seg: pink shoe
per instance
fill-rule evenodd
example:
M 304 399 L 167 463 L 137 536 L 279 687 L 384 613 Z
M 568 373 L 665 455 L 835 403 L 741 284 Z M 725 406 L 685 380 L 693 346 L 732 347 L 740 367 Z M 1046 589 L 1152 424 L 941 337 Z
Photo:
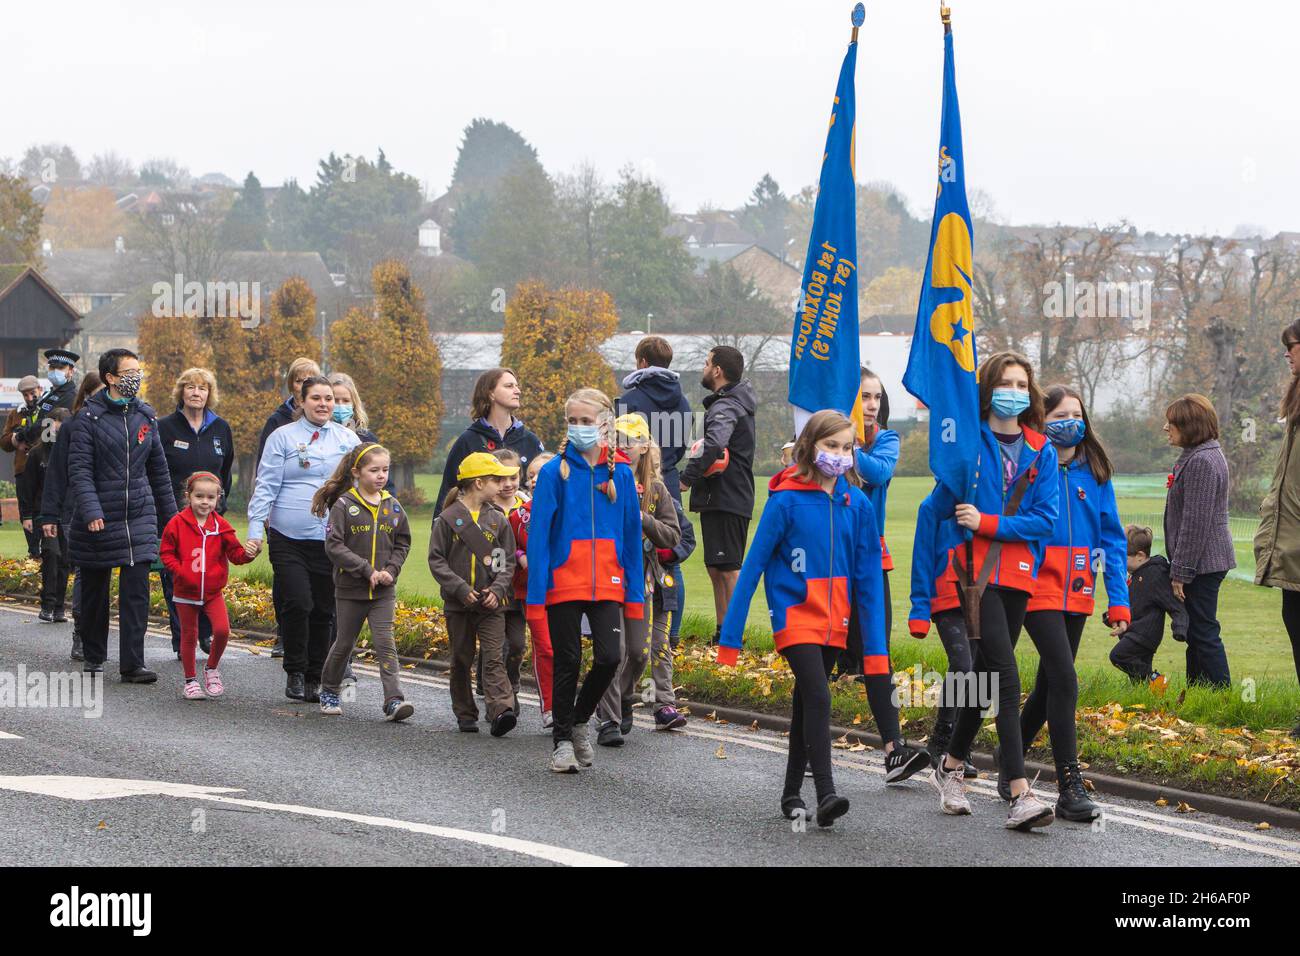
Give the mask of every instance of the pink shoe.
M 204 686 L 207 696 L 214 698 L 220 697 L 223 693 L 224 689 L 219 670 L 215 669 L 211 669 L 204 667 Z
M 183 685 L 182 695 L 185 700 L 205 700 L 205 695 L 197 680 L 186 680 Z

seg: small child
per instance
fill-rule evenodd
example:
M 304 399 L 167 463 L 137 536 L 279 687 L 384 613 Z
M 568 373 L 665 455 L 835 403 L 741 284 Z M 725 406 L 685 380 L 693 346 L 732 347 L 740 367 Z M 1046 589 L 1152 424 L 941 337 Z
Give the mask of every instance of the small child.
M 1174 640 L 1185 641 L 1188 625 L 1186 606 L 1174 596 L 1171 584 L 1169 561 L 1162 555 L 1150 555 L 1153 537 L 1151 528 L 1131 524 L 1126 526 L 1131 622 L 1120 636 L 1110 655 L 1111 663 L 1125 673 L 1136 683 L 1146 681 L 1155 689 L 1163 690 L 1168 678 L 1153 670 L 1153 658 L 1163 638 L 1165 612 L 1170 614 Z
M 781 463 L 783 469 L 788 468 L 793 464 L 793 458 L 796 441 L 792 439 L 783 444 L 781 451 Z
M 38 620 L 44 623 L 62 623 L 66 621 L 65 609 L 68 586 L 68 577 L 71 571 L 66 535 L 57 520 L 49 521 L 37 515 L 33 522 L 40 525 L 41 539 L 41 608 Z M 48 429 L 28 455 L 27 466 L 34 477 L 32 485 L 32 500 L 39 511 L 43 498 L 46 473 L 57 436 L 62 426 L 72 416 L 68 409 L 59 407 L 52 410 L 46 418 Z
M 173 578 L 173 600 L 181 627 L 181 657 L 184 673 L 182 695 L 187 701 L 221 697 L 225 690 L 218 667 L 229 637 L 230 625 L 222 592 L 228 580 L 229 563 L 246 564 L 254 560 L 239 541 L 233 528 L 216 510 L 222 495 L 222 483 L 215 474 L 200 471 L 190 475 L 186 482 L 186 498 L 188 505 L 176 514 L 165 527 L 160 541 L 160 561 Z M 213 630 L 201 688 L 196 671 L 199 611 L 207 617 Z
M 662 594 L 664 587 L 674 587 L 671 574 L 665 572 L 659 560 L 658 549 L 671 549 L 680 542 L 681 534 L 675 504 L 661 478 L 660 451 L 651 438 L 646 418 L 631 412 L 614 420 L 619 446 L 633 467 L 640 502 L 643 537 L 642 548 L 646 595 L 652 598 L 653 630 L 650 616 L 624 620 L 624 650 L 622 662 L 597 709 L 599 746 L 621 746 L 633 727 L 633 709 L 638 685 L 650 659 L 655 695 L 655 727 L 661 730 L 679 729 L 688 722 L 675 707 L 672 679 L 673 656 L 668 637 L 669 621 Z
M 470 683 L 476 647 L 480 649 L 483 660 L 487 711 L 493 737 L 502 737 L 516 726 L 515 702 L 504 661 L 505 615 L 515 568 L 515 542 L 509 520 L 493 502 L 499 496 L 505 479 L 516 476 L 519 468 L 511 468 L 484 451 L 466 455 L 457 472 L 457 487 L 452 490 L 432 526 L 428 556 L 430 569 L 441 589 L 452 654 L 451 679 L 452 706 L 461 732 L 478 733 L 478 711 Z
M 538 472 L 545 463 L 554 457 L 554 453 L 544 452 L 532 458 L 527 470 L 527 496 L 521 505 L 509 514 L 510 525 L 515 536 L 517 565 L 513 583 L 515 601 L 521 613 L 526 614 L 526 606 L 528 575 L 526 550 L 532 509 L 532 494 L 536 485 Z M 553 652 L 548 634 L 545 630 L 529 626 L 528 630 L 532 641 L 532 661 L 541 704 L 541 724 L 543 732 L 553 727 L 552 701 Z
M 390 453 L 378 443 L 366 442 L 344 455 L 330 479 L 313 496 L 312 513 L 320 517 L 328 515 L 325 551 L 334 568 L 336 636 L 323 666 L 319 704 L 322 715 L 341 715 L 341 687 L 363 623 L 369 623 L 372 643 L 379 664 L 384 700 L 382 708 L 386 721 L 399 722 L 414 714 L 414 706 L 405 700 L 399 679 L 400 668 L 394 634 L 396 595 L 395 582 L 410 551 L 411 537 L 407 515 L 399 502 L 386 490 L 391 462 Z
M 520 687 L 520 670 L 526 646 L 526 625 L 522 600 L 510 600 L 505 610 L 505 665 L 514 696 L 514 712 L 517 718 L 520 711 L 518 699 Z M 521 463 L 519 454 L 511 448 L 500 448 L 491 453 L 499 462 L 516 470 L 513 476 L 503 478 L 499 494 L 493 502 L 510 519 L 528 500 L 526 495 L 521 494 L 519 470 Z M 478 667 L 478 685 L 482 686 L 482 658 L 480 653 Z M 519 545 L 516 537 L 516 562 L 518 558 Z M 515 523 L 511 520 L 512 532 Z M 515 577 L 519 574 L 516 568 Z

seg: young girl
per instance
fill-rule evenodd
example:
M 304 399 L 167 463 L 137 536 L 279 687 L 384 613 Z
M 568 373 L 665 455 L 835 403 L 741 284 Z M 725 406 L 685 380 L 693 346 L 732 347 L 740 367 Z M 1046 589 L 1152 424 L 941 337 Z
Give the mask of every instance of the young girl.
M 400 667 L 393 633 L 396 597 L 395 583 L 412 544 L 407 516 L 400 503 L 385 490 L 390 468 L 390 454 L 383 446 L 372 442 L 361 445 L 341 459 L 332 476 L 313 496 L 312 513 L 320 517 L 329 515 L 324 549 L 334 569 L 334 581 L 337 636 L 327 656 L 322 672 L 320 703 L 322 715 L 341 715 L 340 688 L 363 623 L 369 623 L 373 648 L 378 659 L 384 698 L 382 710 L 387 720 L 397 722 L 412 716 L 415 708 L 404 699 L 399 679 Z
M 209 472 L 195 472 L 185 482 L 188 506 L 177 513 L 165 526 L 160 545 L 160 560 L 173 578 L 173 599 L 181 626 L 181 657 L 184 671 L 183 698 L 190 700 L 221 697 L 224 689 L 218 666 L 229 637 L 230 626 L 222 592 L 227 582 L 229 563 L 246 564 L 254 560 L 239 541 L 233 528 L 224 518 L 215 512 L 222 495 L 221 479 Z M 201 688 L 196 671 L 196 648 L 198 641 L 198 620 L 201 611 L 212 625 L 212 636 Z
M 574 773 L 594 760 L 588 722 L 622 661 L 621 632 L 623 617 L 633 621 L 644 616 L 641 514 L 632 470 L 613 447 L 613 407 L 608 397 L 597 389 L 580 389 L 569 397 L 565 407 L 568 429 L 557 456 L 540 469 L 533 499 L 527 553 L 529 567 L 527 613 L 529 624 L 548 633 L 554 652 L 553 697 L 553 749 L 550 766 L 553 772 Z M 583 616 L 590 622 L 593 651 L 592 665 L 578 693 Z
M 515 699 L 504 661 L 505 617 L 515 565 L 515 544 L 509 521 L 494 503 L 505 481 L 517 475 L 518 469 L 504 464 L 484 451 L 464 456 L 457 470 L 457 486 L 450 491 L 432 527 L 428 556 L 430 569 L 441 589 L 452 653 L 451 688 L 453 710 L 461 732 L 478 733 L 478 709 L 472 692 L 471 679 L 476 646 L 483 660 L 487 711 L 493 737 L 503 736 L 516 726 Z
M 1028 425 L 1041 422 L 1043 401 L 1028 360 L 1016 352 L 1000 352 L 982 362 L 978 374 L 981 415 L 981 446 L 973 503 L 958 502 L 939 482 L 918 510 L 913 558 L 910 633 L 923 639 L 932 616 L 950 661 L 941 718 L 955 712 L 956 720 L 933 776 L 944 813 L 958 815 L 972 812 L 965 794 L 964 767 L 986 707 L 997 704 L 996 721 L 1012 798 L 1006 828 L 1023 830 L 1051 825 L 1053 808 L 1037 798 L 1024 774 L 1019 715 L 1020 686 L 1013 640 L 1021 627 L 1047 540 L 1058 517 L 1057 460 L 1053 444 Z M 958 565 L 973 583 L 988 582 L 979 600 L 979 640 L 973 653 L 958 588 Z M 948 695 L 965 688 L 965 700 L 955 701 Z M 996 687 L 997 701 L 988 699 Z
M 526 607 L 528 574 L 526 553 L 533 495 L 540 467 L 556 456 L 549 452 L 541 452 L 527 466 L 527 496 L 522 505 L 508 515 L 515 536 L 517 565 L 514 580 L 514 595 L 516 604 L 522 611 Z M 532 656 L 535 678 L 541 703 L 541 724 L 543 732 L 553 727 L 552 702 L 553 654 L 548 634 L 542 629 L 530 626 L 528 630 L 532 641 Z
M 851 605 L 863 625 L 864 671 L 867 675 L 890 674 L 884 631 L 879 534 L 872 506 L 853 476 L 855 427 L 842 413 L 823 409 L 809 418 L 796 442 L 791 466 L 770 479 L 770 494 L 725 615 L 718 654 L 719 664 L 735 665 L 741 645 L 750 603 L 761 575 L 764 581 L 776 649 L 784 656 L 795 677 L 788 759 L 780 811 L 791 820 L 807 812 L 800 794 L 806 763 L 811 762 L 817 798 L 816 823 L 824 828 L 848 810 L 848 800 L 835 792 L 831 762 L 829 674 L 839 651 L 846 646 Z
M 517 718 L 520 711 L 518 699 L 520 684 L 520 670 L 526 646 L 526 625 L 522 600 L 510 600 L 505 609 L 505 665 L 514 696 L 514 712 Z M 491 454 L 503 464 L 515 469 L 514 475 L 503 478 L 499 493 L 493 502 L 511 521 L 512 533 L 514 529 L 513 517 L 528 499 L 520 493 L 520 473 L 521 461 L 519 453 L 509 448 L 499 448 Z M 480 654 L 478 666 L 478 684 L 482 686 L 482 659 Z M 511 595 L 517 586 L 517 581 L 513 581 Z M 520 546 L 516 537 L 516 552 Z M 515 580 L 519 573 L 516 565 Z
M 675 505 L 660 475 L 661 462 L 659 446 L 651 440 L 648 423 L 641 414 L 631 413 L 619 417 L 615 423 L 619 444 L 634 470 L 641 507 L 645 593 L 652 596 L 653 640 L 648 616 L 624 621 L 624 652 L 620 666 L 598 708 L 598 745 L 620 746 L 633 727 L 633 709 L 637 686 L 650 659 L 655 693 L 655 723 L 658 730 L 678 729 L 688 722 L 676 709 L 672 683 L 672 652 L 669 642 L 669 624 L 662 591 L 674 587 L 672 575 L 664 570 L 658 556 L 658 549 L 672 549 L 682 538 Z
M 1097 571 L 1103 571 L 1109 607 L 1104 617 L 1116 637 L 1123 633 L 1130 619 L 1126 572 L 1127 540 L 1118 515 L 1109 459 L 1090 423 L 1079 392 L 1067 385 L 1054 385 L 1045 394 L 1045 430 L 1060 462 L 1057 473 L 1059 509 L 1065 519 L 1054 523 L 1025 618 L 1025 627 L 1038 652 L 1040 661 L 1035 685 L 1025 702 L 1020 717 L 1022 749 L 1027 750 L 1045 723 L 1049 726 L 1059 791 L 1055 816 L 1076 822 L 1089 822 L 1102 812 L 1087 796 L 1077 758 L 1075 722 L 1078 688 L 1074 662 L 1086 620 L 1093 613 Z M 999 794 L 1009 800 L 1006 771 L 999 768 Z

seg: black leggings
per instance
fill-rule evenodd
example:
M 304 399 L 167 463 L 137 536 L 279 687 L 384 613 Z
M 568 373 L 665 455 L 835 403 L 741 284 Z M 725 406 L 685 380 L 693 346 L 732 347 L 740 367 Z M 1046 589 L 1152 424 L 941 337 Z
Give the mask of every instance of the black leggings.
M 573 725 L 588 722 L 622 662 L 622 604 L 614 601 L 570 601 L 547 606 L 547 620 L 554 657 L 552 690 L 553 742 L 571 741 Z M 581 664 L 582 646 L 581 620 L 585 613 L 590 625 L 593 654 L 591 667 L 578 690 L 578 677 Z
M 894 689 L 891 666 L 889 673 L 878 675 L 866 675 L 863 679 L 870 708 L 883 741 L 901 743 L 902 739 L 897 706 L 894 701 Z M 856 606 L 851 609 L 846 649 L 836 654 L 837 668 L 840 674 L 861 674 L 863 669 L 863 643 Z M 886 634 L 886 654 L 890 652 L 891 609 L 888 571 L 882 573 Z
M 981 699 L 989 695 L 996 683 L 996 725 L 1004 767 L 1012 780 L 1023 778 L 1024 772 L 1019 713 L 1020 685 L 1013 640 L 1023 625 L 1028 596 L 1026 592 L 989 585 L 985 590 L 980 603 L 980 641 L 973 642 L 972 668 L 964 675 L 962 700 L 947 701 L 948 691 L 960 688 L 945 686 L 945 705 L 957 704 L 955 725 L 948 750 L 949 755 L 959 760 L 967 760 L 973 742 L 983 721 Z M 960 608 L 938 613 L 936 623 L 942 633 L 944 629 L 965 631 L 965 623 Z
M 782 651 L 795 677 L 789 738 L 789 749 L 783 797 L 797 796 L 800 792 L 806 766 L 811 765 L 818 802 L 835 793 L 832 772 L 830 726 L 831 698 L 828 679 L 838 654 L 837 648 L 813 644 L 796 644 Z
M 1282 592 L 1282 618 L 1292 645 L 1293 657 L 1293 662 L 1296 668 L 1298 681 L 1300 678 L 1300 591 L 1284 590 Z
M 1026 613 L 1024 625 L 1039 654 L 1040 660 L 1034 688 L 1024 703 L 1020 719 L 1022 747 L 1029 748 L 1046 721 L 1049 727 L 1054 761 L 1057 767 L 1077 761 L 1076 716 L 1078 684 L 1074 661 L 1088 616 L 1080 613 L 1042 610 Z

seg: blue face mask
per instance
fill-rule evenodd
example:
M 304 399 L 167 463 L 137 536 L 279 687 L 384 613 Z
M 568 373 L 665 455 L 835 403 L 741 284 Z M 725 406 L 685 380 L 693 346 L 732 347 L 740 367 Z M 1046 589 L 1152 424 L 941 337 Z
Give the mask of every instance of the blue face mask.
M 1086 435 L 1086 423 L 1081 419 L 1063 419 L 1047 423 L 1046 428 L 1047 435 L 1052 442 L 1059 447 L 1070 448 L 1079 444 Z
M 994 413 L 1004 419 L 1015 419 L 1030 406 L 1030 399 L 1028 393 L 1016 389 L 1004 388 L 998 388 L 993 391 L 991 406 Z
M 340 424 L 346 424 L 353 418 L 353 406 L 349 405 L 335 405 L 332 412 L 333 421 Z
M 600 431 L 598 425 L 569 425 L 567 432 L 569 443 L 580 451 L 586 451 L 595 446 L 599 440 Z
M 50 368 L 47 373 L 47 378 L 51 385 L 56 388 L 65 384 L 68 380 L 67 374 L 61 369 Z

